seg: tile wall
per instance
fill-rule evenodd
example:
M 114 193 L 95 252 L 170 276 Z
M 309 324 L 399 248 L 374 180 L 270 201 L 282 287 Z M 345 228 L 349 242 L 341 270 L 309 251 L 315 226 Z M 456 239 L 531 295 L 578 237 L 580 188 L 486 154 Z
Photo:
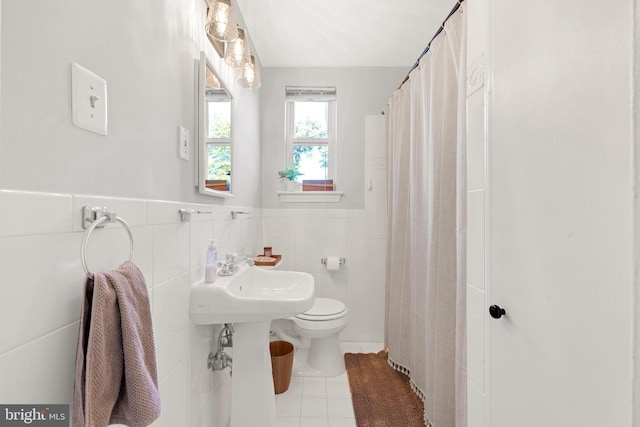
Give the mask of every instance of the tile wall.
M 70 403 L 72 399 L 75 355 L 84 276 L 79 252 L 84 233 L 80 221 L 82 206 L 106 206 L 130 224 L 135 244 L 134 261 L 144 274 L 151 298 L 161 394 L 163 402 L 162 416 L 153 426 L 226 426 L 230 413 L 231 379 L 227 370 L 213 374 L 206 367 L 207 356 L 214 348 L 219 327 L 194 326 L 189 319 L 189 292 L 191 285 L 203 279 L 207 245 L 212 238 L 217 239 L 219 256 L 242 247 L 249 254 L 258 254 L 264 244 L 272 245 L 275 253 L 283 254 L 283 268 L 311 272 L 316 280 L 316 295 L 340 299 L 349 306 L 350 324 L 340 337 L 345 341 L 384 341 L 384 289 L 386 262 L 386 179 L 382 119 L 367 116 L 367 144 L 365 186 L 365 208 L 360 210 L 332 209 L 322 205 L 317 209 L 270 209 L 194 204 L 166 201 L 0 190 L 0 350 L 0 403 Z M 126 233 L 118 223 L 93 231 L 87 249 L 87 264 L 92 272 L 116 267 L 129 256 L 129 243 Z M 329 255 L 345 257 L 346 263 L 338 272 L 328 272 L 319 260 Z M 212 213 L 193 216 L 191 222 L 182 223 L 178 211 L 181 207 Z M 251 213 L 232 221 L 230 212 L 235 209 Z
M 486 171 L 487 120 L 485 108 L 488 95 L 485 85 L 485 67 L 487 52 L 485 47 L 486 15 L 486 0 L 468 3 L 469 13 L 467 17 L 468 21 L 467 82 L 467 258 L 467 362 L 468 427 L 485 427 L 485 409 L 487 388 L 486 381 L 486 354 L 485 341 L 487 334 L 487 290 L 485 282 L 486 234 L 486 202 L 487 198 Z
M 70 403 L 72 397 L 75 355 L 84 273 L 81 265 L 80 246 L 84 234 L 80 220 L 82 206 L 107 206 L 128 222 L 132 230 L 135 243 L 134 261 L 143 271 L 151 298 L 163 414 L 153 426 L 225 426 L 229 417 L 230 381 L 228 370 L 213 375 L 206 368 L 206 357 L 213 348 L 218 327 L 195 327 L 188 318 L 190 285 L 202 279 L 206 249 L 211 238 L 219 239 L 219 253 L 223 254 L 243 246 L 248 253 L 257 253 L 262 233 L 261 210 L 248 207 L 227 207 L 135 199 L 110 198 L 65 194 L 38 193 L 0 190 L 0 346 L 0 403 Z M 97 271 L 115 267 L 128 257 L 129 242 L 120 224 L 109 224 L 106 228 L 92 232 L 87 251 L 87 262 L 90 270 Z M 181 223 L 179 208 L 194 209 L 213 213 L 194 216 L 190 223 Z M 230 213 L 234 209 L 252 212 L 232 221 Z
M 365 202 L 364 209 L 336 209 L 321 203 L 314 209 L 264 209 L 264 244 L 273 247 L 274 254 L 283 254 L 282 268 L 308 272 L 315 277 L 316 296 L 338 299 L 347 305 L 349 312 L 349 324 L 341 336 L 341 341 L 384 341 L 384 297 L 385 293 L 387 209 L 386 204 L 386 151 L 384 139 L 384 116 L 365 116 L 365 174 L 364 178 Z M 346 262 L 338 271 L 330 272 L 321 264 L 320 259 L 329 256 L 345 257 Z

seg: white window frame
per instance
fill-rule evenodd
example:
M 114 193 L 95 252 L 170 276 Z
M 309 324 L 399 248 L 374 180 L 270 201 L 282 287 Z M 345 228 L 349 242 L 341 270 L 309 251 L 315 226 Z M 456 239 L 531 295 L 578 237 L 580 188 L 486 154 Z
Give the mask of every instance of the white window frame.
M 231 126 L 231 136 L 228 138 L 210 138 L 208 133 L 209 127 L 209 112 L 208 110 L 209 102 L 228 102 L 230 105 L 230 123 L 233 123 L 233 107 L 232 100 L 226 95 L 222 95 L 211 92 L 206 92 L 205 94 L 206 120 L 205 136 L 206 154 L 208 159 L 208 150 L 209 146 L 229 146 L 231 153 L 231 164 L 232 176 L 233 174 L 233 143 L 232 145 L 233 137 L 233 126 Z M 233 180 L 231 180 L 231 186 L 233 186 Z M 208 174 L 205 174 L 206 179 Z
M 294 153 L 293 149 L 295 145 L 306 145 L 311 146 L 326 145 L 328 148 L 328 166 L 327 171 L 328 175 L 325 179 L 332 179 L 335 185 L 337 181 L 337 166 L 338 162 L 337 149 L 337 109 L 336 92 L 335 88 L 329 87 L 320 88 L 310 87 L 286 87 L 286 126 L 285 137 L 286 141 L 285 162 L 286 167 L 294 166 Z M 295 111 L 294 102 L 328 102 L 327 134 L 327 138 L 295 138 Z M 300 178 L 304 181 L 304 175 Z

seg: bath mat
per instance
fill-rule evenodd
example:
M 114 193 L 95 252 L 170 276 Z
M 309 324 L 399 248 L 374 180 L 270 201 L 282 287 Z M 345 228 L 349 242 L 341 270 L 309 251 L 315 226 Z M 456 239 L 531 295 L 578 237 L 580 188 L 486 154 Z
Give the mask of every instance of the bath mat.
M 357 427 L 424 427 L 424 407 L 422 401 L 411 389 L 408 376 L 395 370 L 387 363 L 387 351 L 382 351 L 376 354 L 348 353 L 344 354 L 346 367 L 352 398 Z

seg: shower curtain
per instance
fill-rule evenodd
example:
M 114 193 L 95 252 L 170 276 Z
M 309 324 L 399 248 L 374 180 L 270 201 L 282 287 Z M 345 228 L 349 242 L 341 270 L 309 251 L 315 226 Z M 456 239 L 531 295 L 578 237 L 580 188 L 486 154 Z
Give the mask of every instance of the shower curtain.
M 385 110 L 388 154 L 388 226 L 386 294 L 387 299 L 385 338 L 391 365 L 409 375 L 413 389 L 424 400 L 426 425 L 436 427 L 466 427 L 466 146 L 465 123 L 466 77 L 466 29 L 465 14 L 462 6 L 445 24 L 445 30 L 433 40 L 429 51 L 420 61 L 419 67 L 412 71 L 408 81 L 394 93 Z

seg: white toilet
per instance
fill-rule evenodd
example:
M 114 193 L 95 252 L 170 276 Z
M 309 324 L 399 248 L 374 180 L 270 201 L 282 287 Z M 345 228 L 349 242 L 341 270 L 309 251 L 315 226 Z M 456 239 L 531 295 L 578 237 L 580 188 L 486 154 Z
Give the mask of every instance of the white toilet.
M 293 374 L 301 376 L 312 376 L 327 377 L 339 375 L 345 371 L 344 358 L 339 346 L 339 335 L 346 327 L 348 322 L 346 305 L 340 301 L 327 298 L 316 298 L 312 307 L 304 313 L 285 319 L 277 319 L 272 322 L 272 329 L 279 338 L 291 342 L 296 349 L 294 360 Z

